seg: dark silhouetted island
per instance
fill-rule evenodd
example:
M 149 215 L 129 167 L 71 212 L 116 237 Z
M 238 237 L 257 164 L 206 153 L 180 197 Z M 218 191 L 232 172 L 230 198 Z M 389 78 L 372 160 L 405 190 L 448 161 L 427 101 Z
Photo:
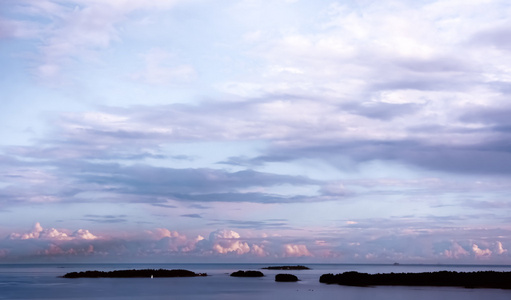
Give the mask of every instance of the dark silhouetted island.
M 275 270 L 307 270 L 311 269 L 305 266 L 299 265 L 295 265 L 297 266 L 271 266 L 262 268 L 262 269 Z
M 294 282 L 298 281 L 298 280 L 297 276 L 290 274 L 277 274 L 275 277 L 275 281 L 280 282 Z
M 474 288 L 490 288 L 511 289 L 511 272 L 482 271 L 476 272 L 467 272 L 445 271 L 417 273 L 395 273 L 373 274 L 361 273 L 353 271 L 340 274 L 325 274 L 320 277 L 320 283 L 347 285 L 352 286 L 375 286 L 379 285 L 394 286 L 444 286 Z
M 259 271 L 254 271 L 248 270 L 250 271 L 244 271 L 240 270 L 230 274 L 230 276 L 237 277 L 262 277 L 265 275 L 261 272 Z
M 207 276 L 207 273 L 195 273 L 191 271 L 179 269 L 168 270 L 164 269 L 142 269 L 138 270 L 132 269 L 134 270 L 126 270 L 104 271 L 95 271 L 73 272 L 65 274 L 62 278 L 120 278 L 155 277 L 186 277 Z

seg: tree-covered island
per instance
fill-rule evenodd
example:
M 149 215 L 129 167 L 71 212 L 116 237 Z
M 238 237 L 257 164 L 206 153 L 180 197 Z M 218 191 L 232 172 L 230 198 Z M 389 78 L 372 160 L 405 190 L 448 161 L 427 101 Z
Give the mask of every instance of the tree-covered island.
M 444 286 L 474 288 L 490 288 L 511 289 L 511 272 L 484 271 L 474 272 L 467 272 L 445 271 L 417 273 L 395 273 L 373 274 L 361 273 L 353 271 L 340 274 L 323 274 L 320 278 L 321 283 L 346 285 L 355 286 L 376 286 L 381 285 L 392 286 Z
M 68 273 L 61 277 L 65 278 L 128 278 L 147 277 L 151 278 L 164 277 L 188 277 L 207 276 L 207 273 L 196 273 L 188 270 L 176 269 L 169 270 L 165 269 L 141 269 L 139 270 L 135 269 L 130 270 L 101 271 L 95 271 L 74 272 Z

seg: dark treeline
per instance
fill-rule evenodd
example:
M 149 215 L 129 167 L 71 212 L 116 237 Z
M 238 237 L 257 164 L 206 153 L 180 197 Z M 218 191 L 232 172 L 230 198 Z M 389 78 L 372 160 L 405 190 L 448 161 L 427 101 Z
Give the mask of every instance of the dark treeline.
M 397 273 L 375 274 L 360 273 L 353 271 L 335 275 L 331 274 L 325 274 L 320 277 L 321 283 L 357 286 L 392 285 L 411 286 L 447 286 L 473 288 L 492 288 L 511 289 L 511 272 L 500 272 L 490 271 L 468 272 L 442 271 L 436 272 L 412 273 Z
M 230 274 L 230 276 L 237 277 L 262 277 L 265 275 L 261 272 L 259 271 L 254 271 L 248 270 L 250 271 L 244 271 L 240 270 Z
M 295 282 L 299 280 L 297 276 L 290 274 L 277 274 L 275 277 L 275 281 L 280 282 Z
M 95 271 L 74 272 L 68 273 L 63 276 L 65 278 L 120 278 L 143 277 L 187 277 L 204 276 L 208 275 L 204 273 L 195 273 L 191 271 L 178 269 L 169 270 L 163 269 L 146 269 L 138 270 L 132 269 L 134 270 L 126 270 L 104 271 Z
M 307 270 L 311 269 L 305 266 L 299 265 L 295 265 L 297 266 L 271 266 L 262 268 L 262 269 L 275 270 Z

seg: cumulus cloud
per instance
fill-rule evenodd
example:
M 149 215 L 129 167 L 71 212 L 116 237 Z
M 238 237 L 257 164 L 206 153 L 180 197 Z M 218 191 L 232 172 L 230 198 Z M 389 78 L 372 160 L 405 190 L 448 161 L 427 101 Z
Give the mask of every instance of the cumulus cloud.
M 301 245 L 288 244 L 284 245 L 284 257 L 295 257 L 308 256 L 312 256 L 312 254 L 308 250 L 306 245 Z
M 79 229 L 72 234 L 71 237 L 80 239 L 89 240 L 93 240 L 98 238 L 98 237 L 92 234 L 89 230 Z
M 492 251 L 489 249 L 480 249 L 478 245 L 477 244 L 473 244 L 472 246 L 472 250 L 475 256 L 478 258 L 490 257 L 492 255 Z
M 99 238 L 87 230 L 81 229 L 77 230 L 71 234 L 58 230 L 54 228 L 50 228 L 44 229 L 38 221 L 34 226 L 32 230 L 28 232 L 23 234 L 17 233 L 12 233 L 7 237 L 10 239 L 18 239 L 22 240 L 35 239 L 54 240 L 57 241 L 61 240 L 66 241 L 78 239 L 85 240 L 93 240 Z
M 445 257 L 450 258 L 458 259 L 469 255 L 471 254 L 460 245 L 456 242 L 453 242 L 450 248 L 451 249 L 448 249 L 444 250 L 443 255 L 445 255 Z
M 496 248 L 495 253 L 496 253 L 500 255 L 505 253 L 509 251 L 508 250 L 504 248 L 501 242 L 499 241 L 497 241 L 496 244 Z
M 210 234 L 209 239 L 210 243 L 212 243 L 212 249 L 216 252 L 222 254 L 231 253 L 235 253 L 239 255 L 244 254 L 250 252 L 250 247 L 247 243 L 240 240 L 240 236 L 237 232 L 230 230 L 223 229 L 215 231 Z
M 268 256 L 269 253 L 264 249 L 264 245 L 260 245 L 254 244 L 252 246 L 251 253 L 259 257 L 264 257 Z
M 329 261 L 333 259 L 360 262 L 368 261 L 379 262 L 432 262 L 461 262 L 465 263 L 476 262 L 480 259 L 503 261 L 508 258 L 508 252 L 500 241 L 489 242 L 482 240 L 475 242 L 469 237 L 474 233 L 467 232 L 467 236 L 457 241 L 447 240 L 454 232 L 442 228 L 435 232 L 428 232 L 424 230 L 397 229 L 389 226 L 385 228 L 371 228 L 359 227 L 348 230 L 335 230 L 331 235 L 323 233 L 322 239 L 276 235 L 250 231 L 245 235 L 230 229 L 221 229 L 213 231 L 205 238 L 200 235 L 191 236 L 181 232 L 164 228 L 158 228 L 139 232 L 135 231 L 127 235 L 99 238 L 83 228 L 71 234 L 65 233 L 71 231 L 64 229 L 46 229 L 36 223 L 33 229 L 25 233 L 14 233 L 0 242 L 0 258 L 4 261 L 13 261 L 29 259 L 43 261 L 47 258 L 64 259 L 71 256 L 75 259 L 87 259 L 91 261 L 107 261 L 120 258 L 147 261 L 161 260 L 169 257 L 192 258 L 201 261 L 224 258 L 273 260 L 290 258 L 307 260 L 312 259 Z M 484 233 L 491 234 L 487 229 Z M 389 230 L 395 233 L 389 235 Z M 485 248 L 480 245 L 490 245 Z

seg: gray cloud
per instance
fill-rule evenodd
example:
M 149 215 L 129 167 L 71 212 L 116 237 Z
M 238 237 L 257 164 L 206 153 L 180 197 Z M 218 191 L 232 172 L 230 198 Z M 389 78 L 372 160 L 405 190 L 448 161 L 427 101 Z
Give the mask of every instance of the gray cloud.
M 212 201 L 229 202 L 252 202 L 269 203 L 307 201 L 303 196 L 288 196 L 271 195 L 263 192 L 253 193 L 242 192 L 238 190 L 254 187 L 271 187 L 284 184 L 297 185 L 321 185 L 322 182 L 299 176 L 279 175 L 248 170 L 233 172 L 222 170 L 204 168 L 196 169 L 179 169 L 156 167 L 146 165 L 122 166 L 118 164 L 106 163 L 93 163 L 77 160 L 53 160 L 33 163 L 29 172 L 13 173 L 14 169 L 7 176 L 12 184 L 0 190 L 0 198 L 4 204 L 11 203 L 42 202 L 91 202 L 102 201 L 97 198 L 84 198 L 79 195 L 83 193 L 106 193 L 110 195 L 106 197 L 109 201 L 122 202 L 147 202 L 164 207 L 175 208 L 165 203 L 170 199 L 186 201 L 208 202 Z M 62 175 L 67 185 L 62 185 L 62 181 L 56 180 Z M 98 217 L 87 220 L 99 222 Z M 40 184 L 33 184 L 34 179 L 38 180 Z M 8 169 L 3 171 L 9 173 Z
M 469 46 L 471 44 L 484 47 L 496 47 L 504 50 L 511 51 L 511 31 L 508 23 L 501 26 L 483 30 L 474 34 L 469 38 L 468 42 Z
M 85 217 L 81 220 L 97 223 L 123 223 L 127 222 L 127 215 L 103 215 L 88 214 L 83 216 Z
M 194 218 L 199 218 L 199 219 L 203 217 L 199 214 L 184 214 L 180 216 L 183 216 L 181 217 Z
M 295 229 L 288 225 L 288 220 L 282 219 L 270 219 L 266 220 L 257 221 L 243 220 L 214 220 L 207 225 L 214 226 L 220 226 L 239 229 L 249 229 L 262 230 L 281 229 L 279 230 L 288 229 Z

